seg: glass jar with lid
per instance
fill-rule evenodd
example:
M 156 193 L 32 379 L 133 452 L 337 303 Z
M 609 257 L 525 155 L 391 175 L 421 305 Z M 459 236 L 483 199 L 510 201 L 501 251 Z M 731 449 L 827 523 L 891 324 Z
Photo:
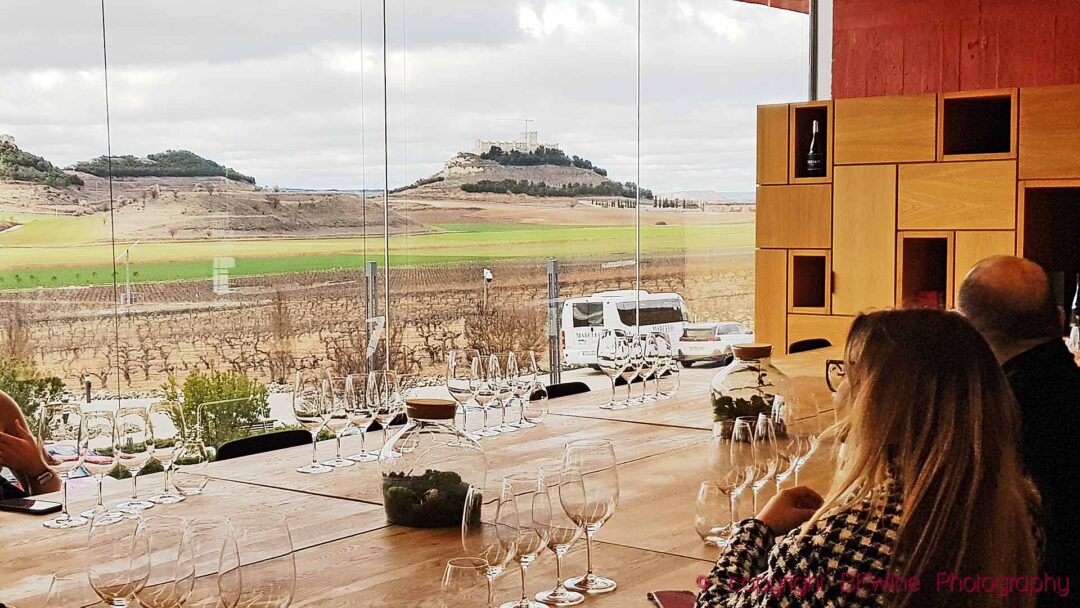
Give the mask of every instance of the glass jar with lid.
M 427 528 L 460 527 L 469 485 L 482 487 L 486 480 L 487 460 L 481 445 L 455 426 L 456 403 L 448 399 L 408 399 L 405 404 L 408 423 L 390 438 L 380 451 L 379 460 L 384 506 L 389 523 L 412 527 Z
M 771 417 L 774 412 L 790 408 L 794 405 L 795 394 L 794 385 L 788 377 L 771 364 L 772 344 L 751 343 L 732 346 L 734 359 L 714 376 L 710 384 L 714 421 L 732 420 L 744 416 L 757 417 L 760 413 Z

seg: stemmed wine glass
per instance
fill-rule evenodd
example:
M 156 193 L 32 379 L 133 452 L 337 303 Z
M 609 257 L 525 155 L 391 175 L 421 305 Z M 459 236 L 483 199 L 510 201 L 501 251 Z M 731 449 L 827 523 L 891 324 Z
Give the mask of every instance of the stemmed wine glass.
M 514 559 L 518 562 L 521 573 L 521 600 L 505 603 L 499 608 L 545 608 L 545 605 L 530 600 L 527 595 L 526 584 L 526 575 L 528 567 L 535 561 L 547 545 L 551 527 L 551 503 L 546 484 L 537 474 L 514 474 L 504 478 L 502 492 L 500 498 L 500 510 L 515 512 L 517 521 Z
M 98 500 L 94 507 L 81 513 L 82 517 L 92 520 L 96 518 L 103 523 L 107 519 L 120 518 L 120 512 L 108 511 L 103 502 L 103 479 L 112 470 L 116 463 L 115 447 L 115 419 L 112 412 L 100 410 L 84 411 L 83 416 L 84 433 L 86 438 L 84 449 L 83 466 L 96 480 Z
M 504 572 L 506 567 L 516 554 L 516 513 L 509 510 L 501 510 L 501 484 L 491 484 L 483 486 L 470 486 L 466 495 L 462 524 L 462 546 L 468 556 L 485 560 L 484 575 L 488 582 L 488 591 L 487 606 L 493 606 L 493 587 L 495 579 Z
M 790 400 L 777 399 L 774 404 L 770 418 L 773 426 L 778 457 L 778 463 L 775 476 L 777 493 L 787 478 L 796 474 L 796 468 L 800 460 L 809 448 L 809 438 L 803 428 L 803 424 L 796 418 L 794 409 Z
M 571 520 L 561 505 L 553 505 L 548 536 L 547 547 L 556 557 L 556 584 L 553 590 L 537 593 L 534 599 L 551 606 L 569 606 L 582 603 L 585 599 L 582 594 L 567 589 L 563 586 L 562 571 L 562 560 L 582 534 L 582 528 Z M 547 490 L 548 494 L 553 500 L 558 497 L 561 472 L 561 465 L 550 465 L 540 468 L 541 479 Z
M 133 488 L 131 500 L 119 503 L 115 508 L 122 511 L 137 513 L 155 506 L 152 501 L 138 499 L 137 479 L 140 471 L 153 455 L 154 444 L 150 424 L 149 413 L 146 407 L 122 407 L 117 410 L 115 418 L 116 427 L 114 452 L 117 463 L 131 475 Z
M 624 338 L 627 344 L 628 355 L 627 364 L 623 370 L 621 375 L 626 383 L 627 391 L 626 403 L 629 405 L 639 405 L 643 403 L 641 399 L 632 397 L 632 384 L 634 380 L 641 376 L 645 362 L 644 355 L 644 351 L 639 335 L 632 335 Z
M 565 447 L 560 478 L 559 491 L 560 502 L 570 520 L 585 529 L 587 554 L 587 572 L 584 576 L 568 579 L 564 586 L 568 589 L 585 593 L 603 593 L 613 591 L 617 585 L 615 581 L 596 575 L 592 563 L 592 540 L 596 533 L 614 512 L 619 498 L 619 484 L 616 461 L 612 442 L 604 440 L 581 440 L 568 443 Z
M 480 357 L 473 359 L 472 364 L 475 376 L 479 379 L 473 399 L 482 411 L 483 419 L 482 426 L 479 437 L 493 437 L 500 434 L 499 430 L 488 426 L 488 415 L 493 403 L 496 399 L 498 392 L 499 371 L 497 358 L 491 356 L 485 361 Z
M 344 430 L 351 426 L 351 420 L 346 390 L 347 377 L 333 376 L 328 369 L 325 383 L 327 393 L 323 395 L 328 407 L 328 412 L 325 427 L 333 433 L 335 438 L 335 458 L 324 462 L 321 464 L 336 468 L 355 466 L 355 461 L 341 456 L 341 435 Z
M 330 473 L 334 468 L 325 464 L 320 463 L 317 458 L 317 441 L 319 432 L 326 423 L 330 415 L 329 398 L 330 389 L 329 382 L 322 374 L 307 375 L 298 370 L 296 375 L 292 400 L 293 413 L 299 424 L 311 433 L 313 450 L 311 463 L 296 469 L 299 473 L 316 474 Z
M 488 562 L 482 558 L 462 557 L 448 560 L 441 581 L 442 608 L 470 608 L 490 605 L 481 601 L 482 587 L 486 582 L 486 571 L 488 567 Z
M 815 409 L 815 414 L 807 420 L 800 420 L 796 430 L 803 438 L 803 451 L 794 466 L 793 476 L 795 485 L 799 485 L 799 474 L 819 448 L 822 435 L 831 424 L 831 420 L 826 419 L 826 415 Z
M 351 374 L 346 377 L 344 390 L 350 422 L 358 431 L 361 443 L 360 452 L 347 458 L 355 462 L 364 463 L 378 460 L 377 454 L 366 451 L 366 431 L 375 418 L 374 411 L 366 397 L 366 376 L 362 374 Z
M 116 517 L 111 517 L 112 513 L 104 512 L 91 522 L 86 552 L 88 577 L 91 587 L 107 606 L 126 608 L 134 605 L 136 593 L 146 584 L 149 576 L 150 552 L 147 535 L 137 533 L 142 518 L 136 515 L 121 513 Z
M 650 332 L 639 336 L 641 343 L 642 355 L 643 361 L 641 370 L 642 384 L 642 393 L 641 402 L 646 403 L 656 401 L 657 397 L 655 393 L 650 395 L 648 391 L 648 382 L 651 378 L 656 386 L 656 380 L 659 369 L 659 352 L 655 338 L 655 333 Z
M 518 373 L 514 387 L 514 395 L 520 405 L 519 419 L 515 424 L 520 428 L 531 428 L 537 425 L 525 416 L 525 409 L 530 395 L 537 383 L 539 374 L 539 369 L 534 351 L 527 350 L 514 353 L 518 369 Z
M 476 433 L 468 431 L 467 419 L 468 405 L 475 397 L 479 382 L 479 378 L 472 364 L 473 360 L 479 358 L 479 353 L 475 350 L 456 349 L 449 352 L 447 358 L 446 379 L 447 389 L 460 408 L 463 416 L 462 428 L 472 439 L 479 439 L 480 436 Z
M 185 518 L 172 516 L 156 516 L 142 519 L 136 530 L 135 546 L 145 546 L 147 550 L 147 577 L 145 583 L 134 592 L 142 608 L 177 608 L 185 605 L 193 589 L 195 574 L 194 548 L 189 535 L 188 522 Z
M 219 571 L 219 592 L 226 598 L 239 598 L 235 605 L 274 608 L 287 608 L 294 598 L 296 571 L 290 530 L 285 516 L 268 512 L 248 512 L 230 516 L 227 520 L 229 531 Z M 235 546 L 235 554 L 228 550 Z
M 54 574 L 51 580 L 45 603 L 45 608 L 69 608 L 73 606 L 83 607 L 97 602 L 92 595 L 86 572 L 81 570 L 65 570 Z
M 656 340 L 659 356 L 659 369 L 656 375 L 656 388 L 659 399 L 667 399 L 671 397 L 677 392 L 680 382 L 679 368 L 674 360 L 671 341 L 667 334 L 661 332 L 656 334 Z
M 527 391 L 526 397 L 522 404 L 522 417 L 533 426 L 542 423 L 548 411 L 547 402 L 549 395 L 546 387 L 541 382 L 535 382 L 531 390 Z
M 775 482 L 780 456 L 777 446 L 774 426 L 771 419 L 764 414 L 759 414 L 758 418 L 748 417 L 740 417 L 736 420 L 747 418 L 753 421 L 753 431 L 751 443 L 753 454 L 753 478 L 751 482 L 751 488 L 753 495 L 753 512 L 757 513 L 759 504 L 758 497 L 761 490 L 770 482 Z
M 395 371 L 385 370 L 369 371 L 367 383 L 366 394 L 369 408 L 372 410 L 375 422 L 382 428 L 383 446 L 388 445 L 388 429 L 391 423 L 397 416 L 399 412 L 397 401 L 397 397 L 399 390 L 398 376 Z
M 154 458 L 160 462 L 164 469 L 164 489 L 162 493 L 149 499 L 153 502 L 159 504 L 174 504 L 186 500 L 184 496 L 173 492 L 172 476 L 174 456 L 181 447 L 182 435 L 182 429 L 177 427 L 176 422 L 183 424 L 183 411 L 180 404 L 172 401 L 164 401 L 153 404 L 149 409 L 151 431 L 154 443 Z
M 722 546 L 738 520 L 737 498 L 744 492 L 751 482 L 750 469 L 753 461 L 752 444 L 738 440 L 743 436 L 748 436 L 749 428 L 744 429 L 738 436 L 736 432 L 737 421 L 727 420 L 714 423 L 708 456 L 708 466 L 713 481 L 703 483 L 698 499 L 699 510 L 695 523 L 698 532 L 707 543 Z M 700 512 L 700 507 L 706 502 L 711 512 L 712 500 L 711 493 L 714 489 L 726 497 L 729 517 L 727 526 L 719 529 L 707 523 L 712 520 L 713 514 Z
M 43 405 L 39 421 L 38 436 L 39 441 L 48 456 L 50 463 L 61 479 L 61 493 L 62 509 L 60 515 L 53 519 L 43 522 L 43 526 L 50 529 L 67 529 L 87 525 L 89 520 L 81 516 L 71 516 L 68 511 L 68 482 L 69 474 L 80 466 L 85 452 L 85 437 L 82 412 L 79 405 L 70 403 L 54 403 Z
M 626 407 L 626 401 L 616 401 L 616 382 L 629 364 L 629 351 L 622 332 L 615 330 L 603 330 L 598 337 L 597 348 L 597 364 L 601 371 L 607 376 L 611 383 L 611 392 L 608 404 L 599 406 L 603 409 L 622 409 Z
M 492 354 L 490 359 L 494 365 L 492 373 L 494 377 L 496 392 L 495 402 L 502 413 L 500 424 L 494 429 L 502 433 L 514 432 L 520 430 L 518 426 L 508 423 L 506 413 L 513 400 L 516 382 L 519 375 L 519 369 L 516 357 L 513 352 Z
M 235 562 L 235 544 L 227 544 L 229 529 L 225 519 L 213 519 L 196 519 L 189 522 L 187 540 L 191 547 L 191 558 L 194 564 L 193 570 L 196 577 L 193 588 L 184 605 L 187 608 L 231 608 L 235 603 L 236 598 L 223 597 L 218 579 L 224 574 L 226 578 L 231 575 L 229 569 L 221 570 L 223 552 L 227 555 L 225 562 Z

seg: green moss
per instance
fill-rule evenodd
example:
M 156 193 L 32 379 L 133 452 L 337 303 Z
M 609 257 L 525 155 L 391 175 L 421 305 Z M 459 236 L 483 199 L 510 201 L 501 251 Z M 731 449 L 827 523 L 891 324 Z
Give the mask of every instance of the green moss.
M 417 476 L 406 475 L 402 473 L 390 473 L 383 476 L 384 507 L 390 523 L 412 527 L 425 528 L 458 527 L 461 523 L 465 500 L 469 485 L 463 482 L 458 473 L 428 470 L 423 475 Z

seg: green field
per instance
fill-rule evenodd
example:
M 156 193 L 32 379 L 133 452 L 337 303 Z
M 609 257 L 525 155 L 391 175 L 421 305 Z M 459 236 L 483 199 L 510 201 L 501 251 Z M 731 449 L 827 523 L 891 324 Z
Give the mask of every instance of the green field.
M 392 267 L 522 259 L 624 259 L 635 252 L 634 226 L 581 226 L 509 224 L 443 224 L 434 227 L 442 232 L 392 236 L 390 244 Z M 210 240 L 143 242 L 131 251 L 132 281 L 145 282 L 210 278 L 215 257 L 234 257 L 233 276 L 272 274 L 361 267 L 365 259 L 383 262 L 383 238 L 377 237 L 361 238 Z M 0 220 L 9 218 L 27 222 L 21 229 L 0 236 L 0 289 L 110 284 L 114 249 L 107 241 L 107 229 L 99 217 L 61 218 L 0 215 Z M 752 248 L 755 240 L 753 224 L 701 226 L 642 226 L 641 243 L 643 254 L 696 255 Z M 115 252 L 120 254 L 130 243 L 116 243 Z M 123 279 L 123 263 L 117 266 Z

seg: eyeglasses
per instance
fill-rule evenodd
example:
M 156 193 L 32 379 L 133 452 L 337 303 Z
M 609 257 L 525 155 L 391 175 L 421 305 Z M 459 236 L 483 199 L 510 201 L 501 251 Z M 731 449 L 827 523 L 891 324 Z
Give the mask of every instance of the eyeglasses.
M 825 376 L 827 385 L 830 391 L 837 392 L 845 377 L 845 363 L 843 360 L 829 359 L 826 362 L 826 371 Z

